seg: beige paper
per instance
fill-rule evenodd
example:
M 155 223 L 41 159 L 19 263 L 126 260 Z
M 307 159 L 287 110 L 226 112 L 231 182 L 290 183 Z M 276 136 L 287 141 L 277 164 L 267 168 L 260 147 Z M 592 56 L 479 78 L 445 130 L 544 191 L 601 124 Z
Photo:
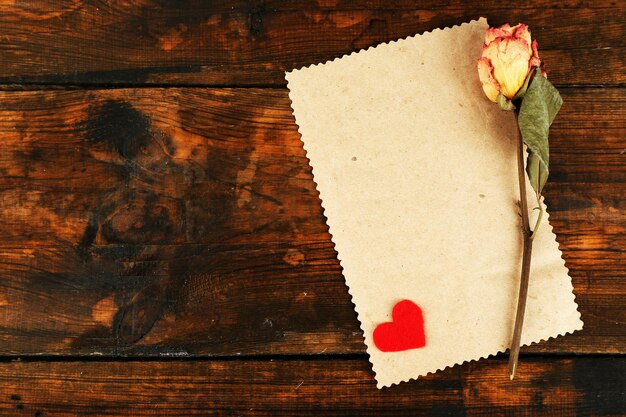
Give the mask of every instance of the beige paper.
M 456 27 L 440 30 L 378 46 L 329 62 L 286 73 L 296 120 L 310 161 L 346 280 L 356 308 L 379 387 L 387 386 L 470 360 L 478 359 L 508 349 L 511 340 L 519 282 L 522 245 L 516 167 L 516 128 L 513 113 L 501 111 L 482 94 L 476 68 L 487 23 L 485 18 Z M 583 328 L 574 298 L 571 281 L 550 225 L 545 216 L 534 244 L 528 303 L 522 341 L 526 345 Z M 377 325 L 390 320 L 394 303 L 409 298 L 424 310 L 426 347 L 388 354 L 377 349 L 371 335 Z M 529 207 L 537 205 L 531 188 L 527 184 Z

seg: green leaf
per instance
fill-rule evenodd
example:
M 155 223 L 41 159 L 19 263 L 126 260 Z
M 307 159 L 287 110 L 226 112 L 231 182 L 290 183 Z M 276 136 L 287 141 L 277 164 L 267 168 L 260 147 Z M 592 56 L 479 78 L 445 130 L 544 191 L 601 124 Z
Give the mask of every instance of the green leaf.
M 526 170 L 528 174 L 531 185 L 538 195 L 540 194 L 547 181 L 548 175 L 549 174 L 548 165 L 543 163 L 540 157 L 534 152 L 530 151 L 528 156 Z
M 536 193 L 540 195 L 549 175 L 549 144 L 548 140 L 549 128 L 552 123 L 562 104 L 562 99 L 555 87 L 543 76 L 538 71 L 527 89 L 519 111 L 518 122 L 524 143 L 528 146 L 530 152 L 527 163 L 527 172 L 532 186 Z
M 507 99 L 504 95 L 500 93 L 497 97 L 497 103 L 502 110 L 508 111 L 515 110 L 516 107 L 515 107 L 511 101 Z

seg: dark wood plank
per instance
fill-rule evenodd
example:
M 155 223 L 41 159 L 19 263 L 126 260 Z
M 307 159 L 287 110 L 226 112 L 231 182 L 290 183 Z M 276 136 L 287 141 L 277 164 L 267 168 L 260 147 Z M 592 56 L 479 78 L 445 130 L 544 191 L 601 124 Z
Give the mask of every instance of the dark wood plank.
M 353 10 L 414 10 L 418 8 L 433 11 L 444 9 L 455 10 L 482 7 L 499 10 L 521 10 L 541 8 L 567 11 L 571 9 L 588 8 L 596 9 L 601 8 L 616 8 L 623 4 L 623 1 L 609 0 L 539 0 L 532 2 L 503 2 L 496 0 L 486 0 L 479 2 L 473 2 L 462 0 L 421 0 L 417 2 L 413 0 L 214 0 L 209 4 L 202 0 L 184 0 L 176 3 L 196 13 L 204 13 L 208 9 L 219 12 L 247 12 L 252 9 L 283 10 L 287 11 L 310 10 L 336 10 L 340 11 Z M 115 8 L 126 7 L 132 7 L 134 5 L 98 4 L 91 0 L 85 0 L 68 4 L 60 4 L 54 0 L 35 0 L 27 3 L 7 2 L 5 11 L 11 11 L 20 16 L 33 17 L 57 17 L 69 12 L 78 11 L 82 8 L 94 7 L 102 10 L 106 10 L 103 6 Z M 166 2 L 162 1 L 144 0 L 141 4 L 153 4 L 152 16 L 167 17 L 179 16 L 181 12 Z
M 362 336 L 348 296 L 290 108 L 286 89 L 195 89 L 185 88 L 9 92 L 0 93 L 0 236 L 0 354 L 203 355 L 333 353 L 363 352 Z M 566 103 L 552 130 L 552 179 L 545 191 L 552 222 L 574 280 L 577 298 L 586 325 L 584 331 L 526 349 L 537 352 L 626 352 L 626 282 L 624 272 L 626 171 L 623 150 L 625 89 L 562 89 Z
M 420 379 L 381 390 L 375 388 L 373 374 L 366 360 L 304 360 L 180 362 L 75 362 L 66 363 L 18 362 L 0 364 L 0 411 L 3 415 L 52 417 L 84 415 L 131 416 L 194 416 L 198 415 L 295 416 L 313 415 L 362 416 L 533 416 L 537 415 L 566 416 L 620 416 L 626 414 L 626 358 L 579 358 L 546 360 L 525 358 L 520 364 L 519 375 L 513 382 L 507 376 L 505 359 L 499 358 L 462 365 Z
M 626 79 L 624 34 L 626 9 L 624 1 L 581 2 L 571 0 L 567 2 L 541 1 L 522 4 L 492 1 L 471 3 L 430 0 L 416 4 L 407 0 L 390 2 L 378 1 L 257 1 L 211 2 L 194 0 L 183 3 L 148 0 L 137 2 L 104 2 L 97 0 L 83 0 L 59 4 L 43 0 L 5 3 L 0 8 L 0 26 L 2 30 L 0 49 L 0 83 L 133 83 L 220 84 L 237 85 L 284 84 L 284 71 L 332 58 L 380 43 L 485 16 L 494 24 L 522 21 L 529 24 L 538 40 L 552 81 L 562 85 L 623 84 Z

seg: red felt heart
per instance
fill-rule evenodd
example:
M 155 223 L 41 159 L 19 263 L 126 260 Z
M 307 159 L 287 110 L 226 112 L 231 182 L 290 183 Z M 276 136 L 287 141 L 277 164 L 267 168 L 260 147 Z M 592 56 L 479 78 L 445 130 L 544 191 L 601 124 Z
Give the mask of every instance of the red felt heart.
M 392 322 L 383 323 L 377 326 L 373 333 L 374 342 L 377 348 L 384 352 L 395 352 L 418 348 L 425 346 L 425 342 L 424 321 L 422 311 L 419 306 L 409 300 L 402 300 L 395 305 L 392 311 Z

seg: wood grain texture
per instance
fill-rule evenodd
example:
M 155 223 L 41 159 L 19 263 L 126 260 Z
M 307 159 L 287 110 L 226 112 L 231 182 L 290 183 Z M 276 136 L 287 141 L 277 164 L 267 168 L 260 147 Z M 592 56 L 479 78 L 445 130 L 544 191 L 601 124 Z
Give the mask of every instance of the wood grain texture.
M 32 0 L 27 2 L 7 1 L 0 4 L 0 25 L 2 32 L 0 47 L 0 83 L 71 84 L 97 84 L 132 83 L 239 85 L 284 85 L 284 71 L 330 59 L 380 43 L 485 16 L 494 24 L 524 22 L 529 24 L 540 45 L 541 54 L 553 82 L 560 85 L 623 85 L 626 79 L 624 37 L 626 4 L 622 1 L 578 2 L 540 1 L 522 4 L 496 1 L 474 2 L 428 0 L 419 3 L 403 0 L 390 2 L 378 1 L 216 1 L 189 0 L 181 6 L 180 2 L 149 0 L 114 2 L 95 0 L 74 0 L 66 2 Z
M 407 383 L 381 390 L 376 389 L 369 363 L 364 359 L 245 361 L 176 362 L 73 362 L 67 363 L 17 362 L 0 364 L 0 411 L 1 415 L 51 417 L 83 415 L 131 416 L 277 416 L 335 415 L 340 416 L 619 416 L 626 414 L 626 358 L 579 358 L 546 360 L 526 358 L 520 364 L 519 377 L 512 382 L 506 377 L 506 358 L 490 359 L 454 367 Z
M 269 415 L 474 416 L 626 416 L 626 199 L 625 1 L 541 0 L 531 2 L 415 0 L 68 0 L 0 1 L 0 91 L 0 199 L 0 415 L 29 417 L 90 415 L 129 416 Z M 459 366 L 388 389 L 377 390 L 308 165 L 284 88 L 284 71 L 439 27 L 457 24 L 484 15 L 493 23 L 529 23 L 552 82 L 559 84 L 565 103 L 551 130 L 551 176 L 545 192 L 553 226 L 570 272 L 585 326 L 584 331 L 524 348 L 517 380 L 508 381 L 505 355 Z M 151 87 L 204 86 L 270 88 L 155 88 Z
M 99 355 L 164 356 L 364 353 L 362 337 L 327 229 L 285 89 L 247 89 L 143 88 L 136 89 L 0 92 L 0 230 L 0 355 Z M 573 279 L 585 326 L 582 332 L 526 348 L 526 352 L 626 353 L 626 283 L 624 271 L 626 174 L 624 149 L 626 89 L 562 89 L 565 104 L 551 131 L 551 179 L 545 191 L 551 219 Z

